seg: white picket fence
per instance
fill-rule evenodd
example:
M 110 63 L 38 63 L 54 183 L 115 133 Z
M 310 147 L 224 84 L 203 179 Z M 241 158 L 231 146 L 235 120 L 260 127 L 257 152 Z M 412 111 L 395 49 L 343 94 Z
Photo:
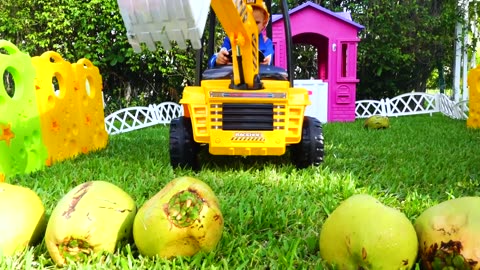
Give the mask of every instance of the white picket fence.
M 179 104 L 172 102 L 164 102 L 154 105 L 150 105 L 147 107 L 130 107 L 119 110 L 105 117 L 105 125 L 107 133 L 111 135 L 127 132 L 159 124 L 169 124 L 171 120 L 180 116 L 183 115 L 183 109 Z
M 469 107 L 468 100 L 456 103 L 451 101 L 449 97 L 443 94 L 431 94 L 414 92 L 400 95 L 393 98 L 389 98 L 378 100 L 361 100 L 356 102 L 356 118 L 366 118 L 375 115 L 380 115 L 392 117 L 422 114 L 430 114 L 440 112 L 454 119 L 467 119 Z M 112 135 L 131 131 L 155 125 L 161 124 L 166 125 L 173 119 L 183 115 L 183 109 L 181 105 L 173 102 L 164 102 L 156 105 L 150 105 L 147 107 L 130 107 L 119 110 L 109 115 L 105 119 L 105 126 L 108 134 Z
M 454 119 L 467 119 L 468 117 L 467 113 L 469 109 L 468 100 L 456 103 L 447 96 L 443 94 L 431 94 L 416 92 L 399 95 L 393 98 L 388 98 L 379 100 L 364 100 L 356 101 L 356 118 L 366 118 L 375 115 L 380 115 L 392 117 L 422 114 L 430 114 L 440 112 Z

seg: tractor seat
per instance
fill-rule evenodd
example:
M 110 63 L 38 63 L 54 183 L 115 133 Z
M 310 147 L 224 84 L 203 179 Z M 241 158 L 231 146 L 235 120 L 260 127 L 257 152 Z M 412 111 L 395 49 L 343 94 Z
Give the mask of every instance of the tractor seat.
M 233 65 L 222 65 L 209 69 L 207 69 L 203 72 L 202 77 L 203 80 L 230 79 L 233 75 Z M 260 70 L 259 74 L 261 79 L 280 80 L 288 80 L 288 74 L 286 70 L 282 68 L 270 65 L 260 65 Z

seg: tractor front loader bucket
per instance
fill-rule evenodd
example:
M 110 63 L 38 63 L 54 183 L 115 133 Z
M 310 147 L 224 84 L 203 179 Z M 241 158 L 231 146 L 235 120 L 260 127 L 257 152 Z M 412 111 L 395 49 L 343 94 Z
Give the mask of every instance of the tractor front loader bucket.
M 124 23 L 126 27 L 128 40 L 135 52 L 139 53 L 142 49 L 140 44 L 145 44 L 148 49 L 152 51 L 156 50 L 157 46 L 161 46 L 167 50 L 171 49 L 170 41 L 175 41 L 181 49 L 187 48 L 187 41 L 189 39 L 194 49 L 200 49 L 202 45 L 201 40 L 203 33 L 210 6 L 210 0 L 199 1 L 195 0 L 117 0 Z

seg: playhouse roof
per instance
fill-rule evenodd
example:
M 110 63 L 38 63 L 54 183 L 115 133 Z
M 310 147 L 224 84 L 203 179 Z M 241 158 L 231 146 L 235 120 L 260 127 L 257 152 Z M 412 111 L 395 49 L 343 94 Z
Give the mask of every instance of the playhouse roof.
M 308 1 L 294 8 L 289 11 L 289 15 L 291 15 L 305 8 L 310 7 L 316 9 L 321 12 L 329 15 L 347 23 L 355 27 L 359 30 L 361 30 L 365 28 L 364 26 L 357 23 L 352 20 L 349 12 L 334 12 L 319 5 Z M 272 23 L 273 23 L 279 20 L 283 19 L 283 15 L 279 14 L 273 14 L 272 17 Z

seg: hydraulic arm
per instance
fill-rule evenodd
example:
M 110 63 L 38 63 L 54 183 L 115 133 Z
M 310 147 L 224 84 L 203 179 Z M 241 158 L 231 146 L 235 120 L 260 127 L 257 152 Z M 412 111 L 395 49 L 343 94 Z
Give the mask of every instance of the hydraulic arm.
M 249 89 L 261 89 L 262 87 L 258 74 L 259 70 L 258 49 L 258 30 L 252 14 L 252 10 L 251 6 L 247 6 L 244 0 L 231 1 L 219 0 L 212 0 L 211 5 L 223 28 L 227 34 L 231 42 L 232 48 L 232 54 L 234 73 L 233 84 L 230 88 Z

